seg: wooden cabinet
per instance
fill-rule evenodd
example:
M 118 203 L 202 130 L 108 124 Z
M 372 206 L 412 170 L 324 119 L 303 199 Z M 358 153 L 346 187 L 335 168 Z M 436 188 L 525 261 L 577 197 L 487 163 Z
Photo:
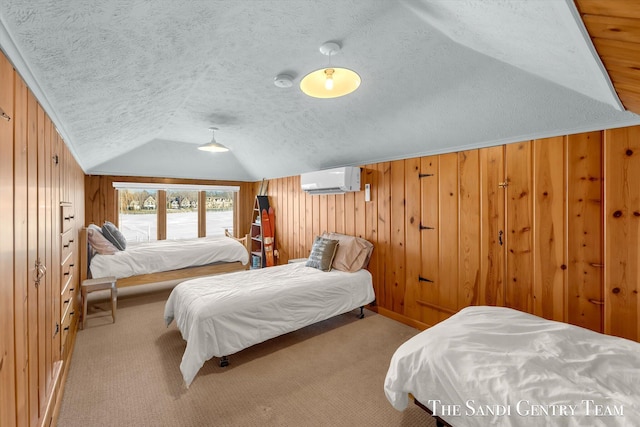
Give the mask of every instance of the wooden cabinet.
M 66 358 L 69 352 L 69 335 L 72 329 L 76 327 L 79 312 L 77 304 L 78 290 L 78 280 L 76 277 L 76 264 L 79 257 L 77 254 L 77 243 L 75 223 L 75 215 L 72 202 L 60 202 L 61 240 L 61 272 L 60 281 L 61 285 L 60 298 L 60 322 L 61 328 L 60 351 L 63 360 Z
M 251 258 L 250 262 L 251 268 L 262 268 L 266 267 L 266 257 L 264 247 L 264 235 L 262 223 L 261 213 L 263 209 L 269 211 L 269 201 L 267 196 L 258 195 L 255 200 L 250 233 L 251 243 Z
M 4 56 L 0 53 L 0 108 L 6 115 L 6 119 L 0 119 L 0 197 L 2 217 L 0 224 L 0 261 L 4 277 L 0 286 L 0 315 L 3 332 L 0 336 L 0 426 L 34 426 L 49 425 L 55 417 L 56 408 L 60 398 L 61 381 L 75 326 L 70 315 L 72 305 L 64 303 L 77 287 L 75 268 L 78 264 L 75 246 L 78 224 L 83 225 L 84 215 L 72 224 L 65 224 L 63 212 L 68 208 L 84 210 L 84 174 L 71 155 L 53 124 L 19 75 L 15 72 Z

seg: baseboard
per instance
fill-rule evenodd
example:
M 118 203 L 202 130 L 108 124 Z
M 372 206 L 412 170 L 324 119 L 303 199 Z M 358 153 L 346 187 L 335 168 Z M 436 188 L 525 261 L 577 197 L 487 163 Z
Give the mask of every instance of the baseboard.
M 398 313 L 392 311 L 378 306 L 368 308 L 371 310 L 377 312 L 382 315 L 407 325 L 415 328 L 419 330 L 423 330 L 427 329 L 432 326 L 414 319 L 408 317 Z

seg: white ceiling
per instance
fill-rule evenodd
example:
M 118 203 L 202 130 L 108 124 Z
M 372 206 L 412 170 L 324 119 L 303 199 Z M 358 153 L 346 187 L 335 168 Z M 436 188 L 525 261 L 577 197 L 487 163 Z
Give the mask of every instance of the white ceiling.
M 100 2 L 85 0 L 0 0 L 0 44 L 50 115 L 86 173 L 253 181 L 337 166 L 354 165 L 640 123 L 640 116 L 623 111 L 596 55 L 571 0 L 320 0 L 113 0 Z M 343 47 L 331 64 L 357 70 L 363 82 L 355 93 L 339 99 L 307 98 L 297 87 L 302 75 L 328 64 L 317 48 L 326 41 L 338 41 Z M 227 153 L 205 153 L 195 148 L 211 139 L 210 126 L 217 126 L 216 140 L 232 149 Z M 274 77 L 282 72 L 294 75 L 294 86 L 284 90 L 273 85 Z

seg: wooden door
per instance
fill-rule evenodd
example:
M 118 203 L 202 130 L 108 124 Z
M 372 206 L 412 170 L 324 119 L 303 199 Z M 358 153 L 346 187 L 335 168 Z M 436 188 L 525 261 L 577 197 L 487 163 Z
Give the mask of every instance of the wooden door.
M 13 254 L 14 234 L 13 224 L 14 220 L 13 207 L 14 198 L 13 189 L 14 133 L 13 129 L 14 105 L 14 70 L 6 58 L 0 52 L 0 129 L 0 210 L 1 214 L 0 229 L 0 269 L 2 276 L 0 283 L 0 322 L 3 331 L 0 335 L 0 426 L 10 426 L 16 424 L 16 392 L 15 369 L 14 317 L 14 258 Z

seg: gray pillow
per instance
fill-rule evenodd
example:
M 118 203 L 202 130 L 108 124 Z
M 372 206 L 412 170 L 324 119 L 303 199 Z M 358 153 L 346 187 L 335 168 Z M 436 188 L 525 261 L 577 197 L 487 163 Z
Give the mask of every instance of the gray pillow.
M 305 265 L 308 267 L 312 267 L 324 271 L 330 271 L 331 269 L 333 260 L 338 246 L 338 240 L 327 239 L 319 236 L 317 236 L 314 240 L 310 255 Z
M 102 232 L 103 236 L 113 244 L 117 249 L 122 251 L 126 249 L 126 240 L 124 236 L 112 222 L 106 221 L 102 228 Z

